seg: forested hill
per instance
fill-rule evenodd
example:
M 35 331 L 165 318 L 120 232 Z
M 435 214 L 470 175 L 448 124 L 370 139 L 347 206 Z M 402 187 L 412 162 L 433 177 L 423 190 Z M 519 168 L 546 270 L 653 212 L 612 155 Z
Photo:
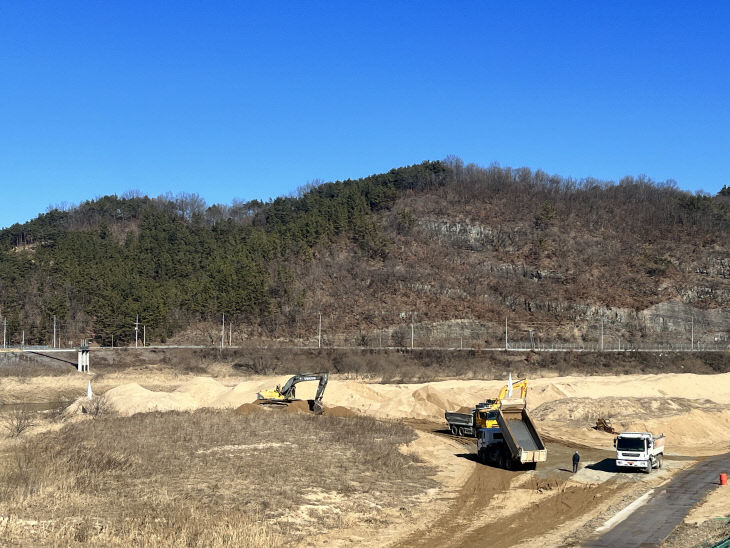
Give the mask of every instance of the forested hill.
M 705 322 L 705 335 L 720 336 L 730 297 L 730 195 L 726 188 L 717 196 L 688 194 L 669 184 L 628 177 L 616 183 L 587 180 L 575 181 L 524 169 L 466 166 L 454 158 L 444 162 L 428 162 L 361 179 L 309 185 L 290 198 L 207 206 L 197 194 L 151 198 L 143 196 L 105 196 L 66 211 L 52 210 L 29 222 L 0 230 L 0 311 L 11 343 L 42 344 L 51 344 L 54 316 L 63 341 L 89 337 L 104 345 L 130 342 L 137 315 L 149 341 L 210 342 L 223 313 L 235 328 L 236 338 L 312 337 L 320 311 L 328 332 L 367 345 L 376 333 L 390 337 L 388 344 L 401 344 L 404 317 L 435 333 L 459 320 L 485 345 L 498 336 L 506 315 L 521 328 L 564 339 L 588 336 L 590 322 L 601 316 L 628 340 L 652 337 L 655 331 L 641 316 L 666 309 L 662 329 L 680 329 L 669 320 L 689 313 Z

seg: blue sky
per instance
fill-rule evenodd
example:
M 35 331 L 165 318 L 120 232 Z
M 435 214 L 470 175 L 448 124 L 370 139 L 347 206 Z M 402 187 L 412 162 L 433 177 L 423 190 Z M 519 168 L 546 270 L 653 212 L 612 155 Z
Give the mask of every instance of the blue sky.
M 210 203 L 269 198 L 289 193 L 309 181 L 355 178 L 453 154 L 480 165 L 526 166 L 565 176 L 617 180 L 623 176 L 645 174 L 658 181 L 674 178 L 682 189 L 715 193 L 730 181 L 730 2 L 288 2 L 21 2 L 0 0 L 0 227 L 34 218 L 51 204 L 74 203 L 136 188 L 152 197 L 169 191 L 198 193 Z

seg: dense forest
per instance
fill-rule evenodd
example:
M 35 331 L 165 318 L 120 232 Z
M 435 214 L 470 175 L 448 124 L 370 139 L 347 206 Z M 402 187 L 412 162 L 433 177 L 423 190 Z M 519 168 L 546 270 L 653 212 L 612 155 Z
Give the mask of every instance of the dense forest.
M 495 323 L 507 311 L 524 319 L 574 317 L 577 305 L 639 309 L 672 299 L 703 309 L 723 308 L 730 299 L 728 254 L 730 227 L 730 193 L 724 189 L 716 196 L 683 192 L 671 181 L 658 184 L 644 177 L 627 177 L 616 183 L 588 179 L 577 181 L 530 170 L 464 165 L 457 157 L 438 162 L 427 162 L 356 180 L 308 184 L 291 197 L 209 206 L 195 193 L 152 198 L 134 193 L 98 198 L 64 210 L 52 209 L 33 220 L 0 230 L 0 310 L 11 343 L 51 344 L 54 317 L 63 340 L 88 337 L 103 345 L 127 343 L 134 338 L 133 324 L 138 316 L 148 340 L 163 342 L 199 324 L 219 322 L 222 314 L 248 337 L 297 337 L 303 335 L 303 320 L 326 308 L 330 322 L 344 332 L 360 333 L 397 324 L 399 310 L 418 310 L 422 321 L 469 319 Z

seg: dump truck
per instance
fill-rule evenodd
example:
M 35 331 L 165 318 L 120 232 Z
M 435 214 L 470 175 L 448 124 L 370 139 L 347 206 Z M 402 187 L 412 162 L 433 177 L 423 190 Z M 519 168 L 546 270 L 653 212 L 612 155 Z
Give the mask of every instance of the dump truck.
M 448 411 L 445 412 L 445 418 L 452 434 L 460 436 L 471 436 L 476 437 L 480 428 L 495 428 L 498 426 L 496 421 L 497 413 L 501 400 L 509 395 L 509 383 L 500 389 L 497 398 L 489 399 L 479 403 L 468 412 Z M 528 379 L 523 379 L 512 384 L 512 390 L 520 390 L 520 398 L 525 400 L 528 386 Z
M 445 412 L 445 417 L 452 435 L 465 436 L 476 436 L 478 432 L 479 428 L 484 428 L 490 423 L 496 424 L 496 418 L 497 412 L 493 408 L 495 400 L 488 400 L 480 403 L 468 413 L 456 412 Z
M 657 436 L 647 432 L 621 432 L 614 440 L 614 446 L 616 449 L 616 465 L 618 469 L 625 468 L 639 469 L 649 474 L 653 468 L 661 468 L 663 463 L 663 456 L 666 436 L 663 433 Z
M 293 376 L 281 387 L 277 385 L 274 389 L 263 390 L 257 394 L 257 399 L 259 403 L 273 405 L 287 405 L 294 401 L 298 401 L 295 396 L 296 392 L 296 385 L 301 382 L 312 381 L 319 381 L 316 394 L 313 400 L 309 400 L 310 409 L 316 414 L 321 414 L 324 409 L 322 402 L 323 395 L 328 382 L 328 373 L 325 372 L 321 373 L 312 373 L 298 374 Z
M 477 452 L 479 460 L 483 463 L 491 463 L 506 469 L 535 469 L 538 462 L 545 462 L 547 458 L 547 450 L 527 412 L 525 400 L 520 398 L 517 399 L 502 399 L 497 414 L 496 419 L 498 424 L 498 428 L 480 428 L 477 443 Z

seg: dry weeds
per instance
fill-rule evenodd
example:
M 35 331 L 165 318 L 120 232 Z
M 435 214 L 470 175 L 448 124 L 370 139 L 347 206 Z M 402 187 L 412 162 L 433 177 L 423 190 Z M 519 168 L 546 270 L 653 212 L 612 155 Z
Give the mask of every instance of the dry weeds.
M 399 424 L 379 422 L 365 417 L 347 418 L 286 414 L 274 410 L 246 415 L 208 410 L 193 413 L 148 413 L 126 418 L 100 414 L 93 420 L 81 421 L 15 445 L 0 464 L 0 543 L 179 546 L 269 546 L 357 523 L 384 520 L 389 508 L 408 509 L 410 500 L 436 484 L 430 477 L 433 471 L 397 449 L 416 437 L 413 431 Z

